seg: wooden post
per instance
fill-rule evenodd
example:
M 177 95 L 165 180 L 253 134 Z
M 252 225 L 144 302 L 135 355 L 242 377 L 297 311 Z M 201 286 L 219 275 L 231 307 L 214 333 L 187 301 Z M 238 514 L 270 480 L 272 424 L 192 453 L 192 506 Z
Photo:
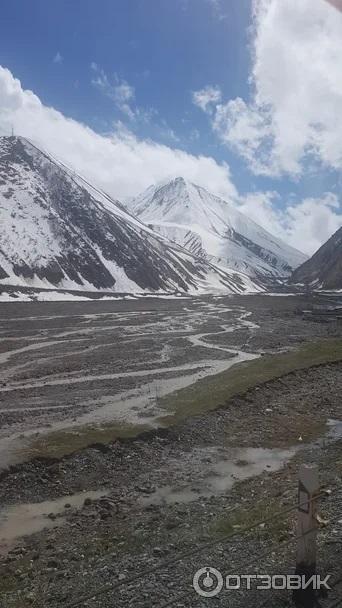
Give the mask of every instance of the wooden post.
M 306 582 L 316 573 L 316 549 L 318 522 L 316 517 L 317 513 L 317 507 L 315 498 L 319 492 L 319 480 L 318 467 L 315 465 L 302 465 L 299 472 L 298 511 L 298 516 L 297 533 L 298 539 L 296 569 L 296 575 L 300 575 Z M 316 591 L 312 583 L 307 588 L 294 591 L 293 598 L 296 606 L 302 608 L 314 608 L 317 604 L 316 595 Z

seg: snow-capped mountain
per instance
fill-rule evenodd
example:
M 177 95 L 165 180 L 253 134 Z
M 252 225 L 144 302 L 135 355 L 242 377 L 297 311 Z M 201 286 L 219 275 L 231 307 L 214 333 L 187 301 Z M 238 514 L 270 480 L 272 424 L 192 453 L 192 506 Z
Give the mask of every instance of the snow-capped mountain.
M 144 193 L 128 203 L 134 214 L 161 234 L 176 242 L 195 254 L 227 268 L 234 269 L 247 274 L 252 277 L 269 276 L 285 277 L 308 258 L 305 255 L 289 246 L 274 236 L 236 209 L 234 205 L 179 177 L 169 182 L 148 188 Z
M 258 291 L 261 287 L 243 274 L 226 271 L 209 263 L 156 233 L 133 216 L 120 204 L 25 139 L 18 137 L 1 137 L 0 142 L 0 283 L 4 284 L 88 290 L 109 290 L 118 292 L 153 291 L 173 291 L 224 290 L 232 292 Z
M 291 282 L 303 284 L 318 288 L 333 290 L 338 290 L 342 289 L 342 226 L 312 257 L 295 271 L 292 276 Z

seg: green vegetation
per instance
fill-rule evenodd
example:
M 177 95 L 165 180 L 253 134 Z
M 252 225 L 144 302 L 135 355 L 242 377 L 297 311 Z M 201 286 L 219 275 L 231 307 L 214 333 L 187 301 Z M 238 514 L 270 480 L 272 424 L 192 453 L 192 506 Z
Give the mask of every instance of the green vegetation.
M 27 608 L 32 607 L 32 602 L 26 601 L 20 594 L 21 587 L 20 582 L 17 572 L 23 573 L 24 572 L 28 575 L 31 567 L 30 562 L 28 557 L 23 557 L 16 560 L 14 568 L 12 565 L 2 568 L 0 580 L 0 605 L 1 607 L 6 605 L 6 608 Z M 1 599 L 4 603 L 1 603 Z
M 267 414 L 267 423 L 256 407 L 253 413 L 248 412 L 248 447 L 260 447 L 261 438 L 262 438 L 262 448 L 271 448 L 286 449 L 298 445 L 301 441 L 306 444 L 310 443 L 327 434 L 329 430 L 327 423 L 327 416 L 316 411 L 309 416 L 304 412 L 294 411 L 293 406 L 287 417 L 275 410 Z M 242 438 L 246 435 L 246 418 L 242 416 L 224 424 L 227 447 L 241 447 L 241 444 L 245 445 Z M 299 402 L 298 408 L 303 408 L 303 403 Z
M 176 424 L 189 417 L 213 410 L 224 404 L 231 398 L 257 386 L 295 371 L 331 362 L 342 361 L 342 341 L 338 339 L 326 339 L 303 345 L 298 350 L 274 355 L 268 355 L 252 361 L 236 365 L 226 371 L 210 377 L 205 378 L 186 388 L 175 392 L 158 400 L 158 407 L 165 409 L 165 415 L 160 417 L 158 421 L 161 426 L 166 427 Z M 79 427 L 43 434 L 32 441 L 24 451 L 25 458 L 60 458 L 94 444 L 105 445 L 119 438 L 128 439 L 133 438 L 153 428 L 146 424 L 130 424 L 118 422 L 114 422 L 106 425 Z
M 274 539 L 281 540 L 287 535 L 291 527 L 290 515 L 285 518 L 277 518 L 276 516 L 279 511 L 279 506 L 276 501 L 262 500 L 251 507 L 233 509 L 225 514 L 219 516 L 212 524 L 210 531 L 215 538 L 219 538 L 229 536 L 232 534 L 237 535 L 240 529 L 247 528 L 258 524 L 258 522 L 263 522 L 269 519 L 269 523 L 261 528 L 256 527 L 255 530 L 262 530 L 264 534 L 270 536 Z
M 151 429 L 148 425 L 132 425 L 125 423 L 113 423 L 100 426 L 89 426 L 73 428 L 43 434 L 32 441 L 24 451 L 26 456 L 30 459 L 37 458 L 60 458 L 66 455 L 79 451 L 88 446 L 97 444 L 104 445 L 108 444 L 118 438 L 130 439 L 136 437 L 142 433 Z
M 200 380 L 195 384 L 175 392 L 159 400 L 159 406 L 170 412 L 159 419 L 160 423 L 167 426 L 177 423 L 188 417 L 194 416 L 215 409 L 224 404 L 232 397 L 243 394 L 250 389 L 295 371 L 319 365 L 338 361 L 342 361 L 342 339 L 327 339 L 305 344 L 295 351 L 265 356 L 255 360 L 236 365 L 224 372 Z

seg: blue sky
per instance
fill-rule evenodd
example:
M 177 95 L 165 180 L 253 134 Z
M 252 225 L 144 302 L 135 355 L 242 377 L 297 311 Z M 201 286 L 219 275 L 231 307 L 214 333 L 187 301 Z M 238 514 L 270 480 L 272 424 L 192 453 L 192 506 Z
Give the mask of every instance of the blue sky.
M 325 200 L 322 209 L 335 208 L 333 220 L 326 233 L 339 222 L 340 170 L 336 149 L 332 145 L 327 162 L 326 141 L 317 153 L 312 124 L 307 126 L 303 113 L 293 116 L 298 128 L 291 130 L 292 114 L 283 110 L 278 95 L 281 79 L 273 92 L 264 82 L 275 82 L 281 70 L 261 54 L 270 37 L 266 37 L 262 11 L 252 14 L 252 0 L 61 0 L 57 2 L 13 0 L 2 5 L 0 47 L 0 64 L 20 81 L 22 90 L 32 90 L 45 107 L 50 107 L 106 136 L 115 131 L 128 134 L 141 142 L 152 141 L 194 156 L 212 157 L 219 166 L 229 165 L 231 180 L 240 196 L 273 192 L 263 203 L 263 214 L 272 200 L 272 212 L 286 212 L 287 207 L 312 198 Z M 323 34 L 331 36 L 332 16 L 336 22 L 340 17 L 334 8 L 326 6 L 324 0 L 314 0 L 317 4 L 317 20 L 327 17 Z M 279 31 L 285 19 L 293 20 L 293 26 L 301 16 L 294 0 L 288 0 L 294 11 L 279 15 L 273 25 L 274 33 L 273 45 L 279 45 Z M 194 102 L 194 92 L 208 91 L 210 86 L 219 92 L 218 98 L 200 106 Z M 259 98 L 267 92 L 266 104 L 277 101 L 278 105 L 266 117 L 255 95 L 259 87 Z M 258 210 L 251 197 L 244 204 L 247 211 L 258 218 Z M 255 0 L 264 9 L 273 7 L 281 0 Z M 327 119 L 318 132 L 333 130 Z M 280 126 L 279 116 L 289 121 L 288 130 Z M 328 194 L 337 197 L 332 206 L 324 197 Z M 285 78 L 293 67 L 282 65 Z M 275 48 L 274 56 L 283 61 L 279 48 Z M 302 44 L 300 37 L 294 38 L 288 44 Z M 234 104 L 240 98 L 244 103 L 237 110 Z M 279 216 L 285 227 L 288 217 Z M 287 142 L 287 133 L 292 133 L 292 140 Z M 296 133 L 303 134 L 298 143 Z M 292 84 L 299 86 L 295 77 Z
M 91 84 L 92 75 L 90 67 L 93 61 L 112 79 L 115 73 L 135 88 L 137 104 L 147 110 L 153 108 L 158 113 L 150 125 L 139 124 L 134 127 L 138 134 L 168 140 L 162 128 L 164 121 L 180 140 L 181 145 L 196 153 L 214 154 L 223 159 L 226 153 L 212 136 L 205 117 L 192 105 L 191 92 L 201 88 L 209 82 L 218 83 L 228 97 L 244 96 L 248 94 L 247 78 L 248 74 L 247 28 L 250 20 L 250 0 L 239 0 L 221 13 L 211 0 L 135 0 L 128 2 L 124 0 L 61 0 L 55 3 L 42 0 L 33 0 L 28 3 L 15 0 L 2 6 L 2 18 L 0 47 L 2 64 L 10 69 L 21 81 L 24 87 L 32 89 L 45 104 L 54 106 L 65 114 L 84 122 L 101 131 L 109 130 L 113 121 L 126 119 L 109 98 L 102 96 Z M 52 63 L 58 52 L 62 59 Z M 201 135 L 197 141 L 195 130 Z

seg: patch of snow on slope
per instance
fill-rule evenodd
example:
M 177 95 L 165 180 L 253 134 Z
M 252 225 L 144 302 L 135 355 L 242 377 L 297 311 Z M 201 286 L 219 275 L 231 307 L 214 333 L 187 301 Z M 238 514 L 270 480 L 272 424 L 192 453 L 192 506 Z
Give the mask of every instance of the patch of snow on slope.
M 282 242 L 244 215 L 232 204 L 181 178 L 177 178 L 169 182 L 149 188 L 137 198 L 131 200 L 130 205 L 134 213 L 154 229 L 173 240 L 190 249 L 194 244 L 194 234 L 199 238 L 195 246 L 206 253 L 209 257 L 229 268 L 239 270 L 253 276 L 260 274 L 280 276 L 288 275 L 292 269 L 300 264 L 306 259 L 305 255 Z
M 138 291 L 136 290 L 140 288 L 137 284 L 128 278 L 123 268 L 121 268 L 113 261 L 106 259 L 98 247 L 95 248 L 98 256 L 104 265 L 108 270 L 112 276 L 114 276 L 116 281 L 114 287 L 111 291 L 121 292 L 121 293 Z
M 224 293 L 242 293 L 260 290 L 259 279 L 252 280 L 244 274 L 220 268 L 220 259 L 211 259 L 202 248 L 202 240 L 208 239 L 206 227 L 201 224 L 205 215 L 200 192 L 193 187 L 193 199 L 198 202 L 199 220 L 196 233 L 174 226 L 176 235 L 181 232 L 187 248 L 175 238 L 172 243 L 165 234 L 158 233 L 128 212 L 122 205 L 22 137 L 0 137 L 0 199 L 2 226 L 0 233 L 0 283 L 27 287 L 109 292 L 147 292 L 162 293 L 178 291 L 196 293 L 218 289 Z M 214 217 L 211 223 L 210 239 L 223 241 L 215 231 Z

